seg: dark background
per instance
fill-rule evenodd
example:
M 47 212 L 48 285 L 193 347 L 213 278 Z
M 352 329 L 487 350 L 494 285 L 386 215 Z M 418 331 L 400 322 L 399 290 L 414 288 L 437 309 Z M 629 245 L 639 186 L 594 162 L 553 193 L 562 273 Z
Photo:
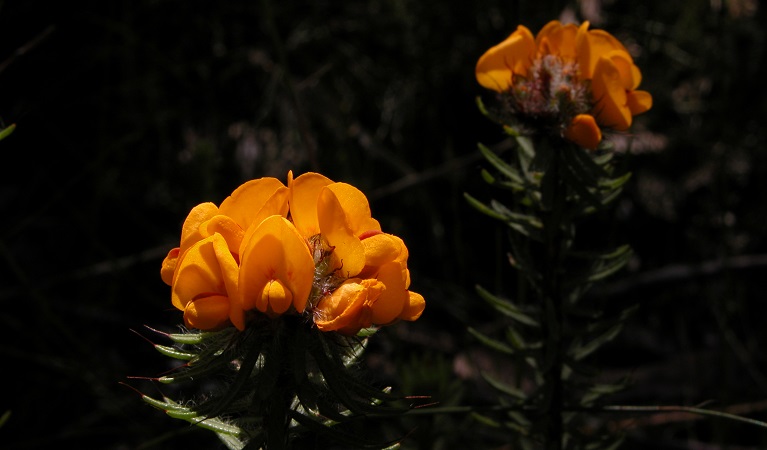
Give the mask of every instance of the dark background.
M 158 274 L 166 250 L 177 245 L 182 221 L 191 207 L 206 200 L 218 203 L 246 179 L 313 170 L 363 189 L 385 231 L 401 236 L 410 248 L 411 288 L 427 297 L 427 309 L 420 321 L 390 326 L 375 337 L 367 362 L 381 380 L 404 392 L 429 393 L 444 405 L 472 404 L 481 388 L 475 366 L 497 364 L 465 333 L 466 323 L 490 322 L 494 317 L 472 290 L 477 282 L 498 293 L 509 292 L 515 274 L 505 261 L 504 230 L 465 205 L 463 191 L 484 199 L 495 195 L 481 180 L 477 143 L 502 144 L 501 131 L 478 113 L 474 97 L 487 95 L 473 79 L 476 58 L 523 23 L 535 33 L 551 18 L 571 18 L 611 32 L 628 46 L 643 74 L 642 88 L 653 93 L 654 108 L 634 121 L 630 140 L 618 135 L 624 165 L 634 174 L 624 194 L 606 217 L 611 241 L 631 244 L 636 253 L 628 268 L 593 291 L 619 306 L 641 305 L 621 335 L 594 358 L 607 380 L 631 373 L 636 384 L 614 401 L 627 404 L 695 405 L 703 403 L 767 421 L 765 298 L 767 254 L 764 195 L 767 188 L 765 10 L 757 0 L 609 1 L 454 1 L 376 0 L 353 2 L 122 0 L 0 1 L 0 119 L 3 126 L 15 123 L 18 129 L 0 144 L 0 372 L 3 376 L 0 413 L 11 412 L 0 432 L 0 449 L 75 448 L 133 449 L 221 447 L 211 432 L 188 426 L 143 403 L 134 389 L 156 397 L 169 389 L 129 376 L 156 376 L 170 365 L 142 336 L 160 340 L 143 326 L 172 330 L 182 320 Z M 619 416 L 598 418 L 628 430 L 627 448 L 754 448 L 767 445 L 767 431 L 730 421 L 674 415 Z M 405 448 L 472 448 L 470 419 L 454 415 L 385 425 L 385 434 L 413 430 Z

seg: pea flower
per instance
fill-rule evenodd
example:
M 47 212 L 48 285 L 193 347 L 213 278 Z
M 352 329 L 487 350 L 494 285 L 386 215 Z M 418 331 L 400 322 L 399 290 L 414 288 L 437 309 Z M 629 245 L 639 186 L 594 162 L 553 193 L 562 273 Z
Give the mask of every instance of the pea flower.
M 210 330 L 233 326 L 242 331 L 256 314 L 274 318 L 287 314 L 311 314 L 320 330 L 337 332 L 350 335 L 373 325 L 387 325 L 400 320 L 417 320 L 426 305 L 423 296 L 409 291 L 410 277 L 407 267 L 408 250 L 400 238 L 382 232 L 379 222 L 372 217 L 368 201 L 362 192 L 348 184 L 335 182 L 320 174 L 310 172 L 295 178 L 289 171 L 287 187 L 275 178 L 266 177 L 250 181 L 237 188 L 220 206 L 207 202 L 192 208 L 182 227 L 180 245 L 169 252 L 161 267 L 161 279 L 172 288 L 172 304 L 183 312 L 187 327 Z
M 233 323 L 240 329 L 244 329 L 242 302 L 239 291 L 240 263 L 241 246 L 247 230 L 271 215 L 286 216 L 288 208 L 288 189 L 276 178 L 262 178 L 244 183 L 218 206 L 208 201 L 196 206 L 191 210 L 182 227 L 180 246 L 170 251 L 161 265 L 161 279 L 172 288 L 172 304 L 184 312 L 184 319 L 187 326 L 206 330 L 220 328 Z
M 322 331 L 337 331 L 343 334 L 356 334 L 360 329 L 376 325 L 387 325 L 398 320 L 415 321 L 424 310 L 425 302 L 422 295 L 408 291 L 410 280 L 407 264 L 408 252 L 401 238 L 382 232 L 379 222 L 372 218 L 368 200 L 360 190 L 346 183 L 337 183 L 319 174 L 308 173 L 293 179 L 289 177 L 291 217 L 299 232 L 314 243 L 314 253 L 322 262 L 327 248 L 332 248 L 329 265 L 325 272 L 317 274 L 317 283 L 324 295 L 316 306 L 315 322 Z M 334 282 L 341 282 L 335 289 L 329 290 L 323 286 L 333 287 Z
M 573 24 L 564 25 L 555 20 L 545 25 L 534 38 L 528 28 L 521 25 L 505 40 L 486 51 L 478 60 L 475 70 L 476 78 L 481 86 L 500 93 L 506 104 L 506 109 L 522 129 L 541 129 L 569 140 L 587 149 L 595 149 L 602 140 L 602 128 L 624 131 L 630 127 L 633 117 L 650 109 L 652 105 L 652 97 L 648 92 L 637 89 L 641 81 L 641 73 L 625 46 L 608 32 L 601 30 L 589 30 L 589 21 L 577 26 Z

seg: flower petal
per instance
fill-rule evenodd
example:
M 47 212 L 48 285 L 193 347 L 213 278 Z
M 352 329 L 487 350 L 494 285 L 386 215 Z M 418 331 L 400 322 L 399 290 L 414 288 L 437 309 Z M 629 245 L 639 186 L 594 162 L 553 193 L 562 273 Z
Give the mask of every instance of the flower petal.
M 243 230 L 234 219 L 224 215 L 216 215 L 201 225 L 199 230 L 202 237 L 206 237 L 211 236 L 217 233 L 223 236 L 231 253 L 235 255 L 239 255 L 239 248 L 244 234 Z
M 262 294 L 261 304 L 268 305 L 272 312 L 279 315 L 287 311 L 293 302 L 293 295 L 280 280 L 275 279 L 268 282 L 263 291 Z
M 385 263 L 393 261 L 402 253 L 402 248 L 404 244 L 401 239 L 389 234 L 380 233 L 361 240 L 364 248 L 365 258 L 365 263 L 366 267 L 378 267 Z
M 602 138 L 601 131 L 592 115 L 586 114 L 578 114 L 573 120 L 564 133 L 564 137 L 569 140 L 586 149 L 592 150 L 596 149 Z
M 592 91 L 595 102 L 593 110 L 595 118 L 600 125 L 613 128 L 620 131 L 625 130 L 631 125 L 632 119 L 631 111 L 627 105 L 627 97 L 626 90 L 621 79 L 621 75 L 613 61 L 607 57 L 600 57 L 595 67 L 592 82 Z
M 335 331 L 347 335 L 355 335 L 360 329 L 372 326 L 371 315 L 371 306 L 376 302 L 384 289 L 384 284 L 376 280 L 352 278 L 346 281 L 329 295 L 322 298 L 315 309 L 315 323 L 322 332 Z
M 220 295 L 229 296 L 236 295 L 238 267 L 226 244 L 224 239 L 219 233 L 197 242 L 180 257 L 172 285 L 172 304 L 182 311 L 191 301 L 212 295 Z
M 356 235 L 350 223 L 354 218 L 354 210 L 347 212 L 342 205 L 334 190 L 324 187 L 320 193 L 317 205 L 318 220 L 322 234 L 333 249 L 332 257 L 337 260 L 336 268 L 340 269 L 344 277 L 350 278 L 356 276 L 365 267 L 365 253 L 364 246 Z
M 346 183 L 334 183 L 327 186 L 335 195 L 346 214 L 349 225 L 356 236 L 359 237 L 364 233 L 371 234 L 369 233 L 382 230 L 378 221 L 372 218 L 369 202 L 364 194 L 360 190 L 353 186 Z
M 178 257 L 180 253 L 180 248 L 176 247 L 176 248 L 171 249 L 165 258 L 162 263 L 161 270 L 161 278 L 168 286 L 172 285 L 173 278 L 178 261 Z
M 230 306 L 228 297 L 220 295 L 211 296 L 197 299 L 189 303 L 185 308 L 183 317 L 187 326 L 203 330 L 211 330 L 216 329 L 228 322 Z
M 588 22 L 584 22 L 578 31 L 578 35 L 576 40 L 579 68 L 581 72 L 581 79 L 592 79 L 598 62 L 601 57 L 615 50 L 619 50 L 628 55 L 630 54 L 622 43 L 609 33 L 603 30 L 587 30 L 588 26 Z
M 577 55 L 576 48 L 576 38 L 579 27 L 573 24 L 562 25 L 559 21 L 553 20 L 546 25 L 541 29 L 536 37 L 536 43 L 541 54 L 551 54 L 557 56 L 566 61 L 574 61 Z
M 502 42 L 486 51 L 479 59 L 475 68 L 475 76 L 481 86 L 502 93 L 510 88 L 514 74 L 523 76 L 527 75 L 527 71 L 531 64 L 536 51 L 535 39 L 529 29 L 521 25 L 512 34 Z
M 288 190 L 279 179 L 269 177 L 265 177 L 248 181 L 237 188 L 220 204 L 220 214 L 229 216 L 245 231 L 252 223 L 257 223 L 269 216 L 274 215 L 286 216 L 288 211 Z
M 195 243 L 204 238 L 200 234 L 199 227 L 205 222 L 219 213 L 218 207 L 214 203 L 207 202 L 195 206 L 190 212 L 184 222 L 182 228 L 180 244 L 181 254 Z
M 323 187 L 334 182 L 321 174 L 310 172 L 305 173 L 292 180 L 292 173 L 289 176 L 289 204 L 291 219 L 299 233 L 306 238 L 308 238 L 320 233 L 319 223 L 317 217 L 317 202 L 320 191 Z
M 407 304 L 398 318 L 402 320 L 411 321 L 417 320 L 422 314 L 425 308 L 425 300 L 423 296 L 417 293 L 408 290 L 409 298 Z
M 260 223 L 252 234 L 243 241 L 239 279 L 240 302 L 245 311 L 253 309 L 272 315 L 280 314 L 285 311 L 282 297 L 275 297 L 280 303 L 271 304 L 269 295 L 264 296 L 265 289 L 269 292 L 267 285 L 274 280 L 279 280 L 281 288 L 290 291 L 292 298 L 292 304 L 298 312 L 303 312 L 312 287 L 314 272 L 314 262 L 306 242 L 299 234 L 291 222 L 279 215 L 267 217 Z
M 408 299 L 408 293 L 406 283 L 409 278 L 407 269 L 403 269 L 402 265 L 397 261 L 385 264 L 380 268 L 377 279 L 383 283 L 386 288 L 381 294 L 377 301 L 373 304 L 372 313 L 372 320 L 375 325 L 385 325 L 393 321 L 402 313 Z
M 652 97 L 649 92 L 637 90 L 638 91 L 632 91 L 628 93 L 628 99 L 627 103 L 632 115 L 637 115 L 647 111 L 652 107 Z
M 620 50 L 614 50 L 608 53 L 604 56 L 611 59 L 619 73 L 623 86 L 627 91 L 635 89 L 640 83 L 641 79 L 641 74 L 628 53 Z

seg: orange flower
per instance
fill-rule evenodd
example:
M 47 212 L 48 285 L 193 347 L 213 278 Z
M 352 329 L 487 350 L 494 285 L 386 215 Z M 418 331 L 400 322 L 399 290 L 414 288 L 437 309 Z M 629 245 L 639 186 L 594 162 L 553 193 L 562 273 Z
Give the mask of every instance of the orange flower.
M 356 276 L 365 266 L 365 250 L 359 238 L 366 233 L 382 231 L 379 222 L 372 218 L 368 201 L 362 192 L 349 184 L 334 182 L 320 174 L 308 172 L 292 180 L 292 172 L 289 176 L 290 200 L 290 212 L 291 218 L 297 229 L 304 238 L 309 239 L 320 233 L 333 249 L 332 257 L 337 261 L 333 268 L 339 270 L 345 278 Z
M 273 177 L 252 180 L 239 187 L 218 207 L 212 203 L 203 203 L 193 208 L 183 224 L 180 245 L 169 252 L 162 264 L 161 277 L 172 289 L 172 303 L 183 312 L 187 326 L 207 330 L 232 325 L 244 331 L 250 310 L 274 318 L 287 313 L 301 314 L 309 307 L 319 319 L 318 326 L 322 329 L 354 334 L 362 327 L 390 324 L 398 320 L 416 320 L 426 306 L 423 297 L 409 291 L 410 275 L 407 266 L 408 249 L 398 237 L 382 233 L 380 225 L 372 216 L 367 199 L 361 191 L 345 183 L 337 183 L 317 173 L 307 173 L 295 178 L 289 171 L 287 187 Z
M 589 23 L 585 22 L 579 26 L 572 24 L 563 25 L 557 20 L 547 23 L 534 38 L 528 29 L 521 25 L 504 41 L 485 52 L 478 61 L 475 70 L 477 81 L 485 88 L 510 95 L 511 112 L 522 122 L 553 129 L 558 134 L 585 148 L 594 149 L 602 139 L 601 127 L 624 131 L 630 127 L 633 117 L 650 109 L 652 105 L 652 97 L 648 92 L 637 90 L 641 80 L 641 74 L 625 46 L 610 34 L 602 30 L 588 30 Z
M 162 264 L 161 277 L 166 284 L 170 284 L 180 256 L 195 243 L 216 233 L 221 234 L 225 239 L 230 250 L 237 261 L 239 261 L 239 250 L 246 228 L 273 214 L 287 216 L 287 188 L 276 178 L 265 177 L 247 182 L 237 188 L 219 207 L 209 202 L 198 205 L 191 210 L 182 227 L 180 246 L 170 250 Z
M 180 259 L 172 279 L 172 304 L 184 312 L 184 319 L 187 326 L 207 330 L 219 328 L 227 323 L 234 304 L 232 300 L 237 298 L 238 268 L 223 236 L 217 233 L 193 243 Z
M 315 310 L 315 323 L 321 331 L 335 331 L 347 335 L 355 335 L 360 329 L 369 327 L 373 324 L 372 317 L 372 307 L 385 289 L 384 284 L 378 280 L 353 278 L 347 280 L 337 288 L 334 292 L 320 300 Z
M 313 283 L 315 264 L 306 241 L 299 235 L 293 224 L 280 215 L 273 215 L 264 220 L 256 227 L 250 228 L 243 242 L 242 260 L 239 275 L 240 308 L 235 311 L 247 311 L 256 309 L 272 317 L 285 313 L 292 305 L 299 314 L 304 311 Z M 234 315 L 231 320 L 238 329 L 244 330 L 244 319 L 242 315 Z
M 382 291 L 376 291 L 375 298 L 367 298 L 366 309 L 370 314 L 370 323 L 377 325 L 386 325 L 398 320 L 416 320 L 421 314 L 425 306 L 424 297 L 409 291 L 410 278 L 407 266 L 408 251 L 401 239 L 393 235 L 383 233 L 378 221 L 372 218 L 369 203 L 363 193 L 356 188 L 345 183 L 337 183 L 317 173 L 306 173 L 293 180 L 289 176 L 290 198 L 290 215 L 300 234 L 308 239 L 320 233 L 332 250 L 331 257 L 335 258 L 332 269 L 339 271 L 342 278 L 356 279 L 370 283 L 374 280 L 381 283 Z M 351 288 L 347 287 L 340 293 L 332 293 L 334 300 L 326 300 L 327 296 L 319 302 L 324 305 L 333 304 L 345 305 L 354 303 L 347 300 L 340 300 L 339 296 L 348 294 Z M 338 308 L 323 307 L 324 315 L 331 323 Z M 327 329 L 331 325 L 326 324 L 320 329 Z M 369 323 L 356 328 L 368 327 Z M 360 288 L 352 292 L 360 293 Z
M 194 276 L 202 269 L 192 268 L 200 266 L 201 250 L 206 256 L 205 261 L 211 261 L 211 247 L 216 249 L 216 259 L 227 269 L 226 277 L 237 279 L 241 245 L 247 229 L 271 215 L 287 216 L 287 188 L 276 178 L 261 178 L 247 182 L 239 187 L 217 207 L 214 203 L 203 203 L 193 208 L 182 225 L 180 246 L 170 250 L 161 266 L 161 279 L 173 288 L 173 305 L 184 311 L 186 325 L 205 330 L 223 325 L 221 316 L 225 303 L 228 318 L 238 322 L 242 315 L 238 293 L 224 290 L 223 285 L 232 289 L 237 283 L 219 284 L 215 300 L 204 292 L 196 292 L 196 296 L 176 297 L 176 292 L 188 292 L 198 285 Z M 217 273 L 213 263 L 205 265 L 210 273 Z M 179 272 L 184 267 L 186 271 L 184 276 L 179 276 Z M 225 248 L 228 256 L 222 253 Z

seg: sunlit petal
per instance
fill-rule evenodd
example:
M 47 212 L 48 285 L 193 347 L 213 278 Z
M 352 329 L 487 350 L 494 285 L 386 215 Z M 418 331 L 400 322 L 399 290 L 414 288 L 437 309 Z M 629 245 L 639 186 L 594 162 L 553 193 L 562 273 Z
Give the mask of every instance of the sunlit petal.
M 345 277 L 354 277 L 365 267 L 365 252 L 363 244 L 355 234 L 350 222 L 350 217 L 342 205 L 334 190 L 324 187 L 320 193 L 318 201 L 318 216 L 320 229 L 322 234 L 333 249 L 332 257 L 338 261 L 336 266 Z
M 245 230 L 254 222 L 258 222 L 271 215 L 287 216 L 287 209 L 288 189 L 278 179 L 270 177 L 265 177 L 248 181 L 237 188 L 221 203 L 220 210 L 221 214 L 229 216 Z
M 402 312 L 398 318 L 402 320 L 411 321 L 417 320 L 422 314 L 425 308 L 425 300 L 423 296 L 415 292 L 409 291 L 408 294 L 409 297 L 406 305 Z
M 535 54 L 536 50 L 535 40 L 531 32 L 521 24 L 509 37 L 499 44 L 491 48 L 481 56 L 476 65 L 475 70 L 476 79 L 482 87 L 500 92 L 508 90 L 511 85 L 513 74 L 525 76 Z
M 575 117 L 568 128 L 565 130 L 564 137 L 583 148 L 591 150 L 596 149 L 602 138 L 601 131 L 593 116 L 586 114 L 580 114 Z
M 197 299 L 189 303 L 185 309 L 183 316 L 187 326 L 204 330 L 212 330 L 220 327 L 228 321 L 230 306 L 228 297 L 220 295 L 213 295 L 211 296 Z
M 289 181 L 289 200 L 291 220 L 300 234 L 306 238 L 313 236 L 320 233 L 319 225 L 317 217 L 317 203 L 320 191 L 324 187 L 334 182 L 321 174 L 311 172 L 305 173 L 294 179 L 290 176 Z
M 254 232 L 243 242 L 239 280 L 240 301 L 244 310 L 256 309 L 267 314 L 280 314 L 285 311 L 283 300 L 288 296 L 274 297 L 280 303 L 270 304 L 270 296 L 263 293 L 276 293 L 266 286 L 274 280 L 279 280 L 282 289 L 289 290 L 292 297 L 292 304 L 299 313 L 304 310 L 312 286 L 314 271 L 314 262 L 306 242 L 298 233 L 294 226 L 285 218 L 276 215 L 263 220 Z

